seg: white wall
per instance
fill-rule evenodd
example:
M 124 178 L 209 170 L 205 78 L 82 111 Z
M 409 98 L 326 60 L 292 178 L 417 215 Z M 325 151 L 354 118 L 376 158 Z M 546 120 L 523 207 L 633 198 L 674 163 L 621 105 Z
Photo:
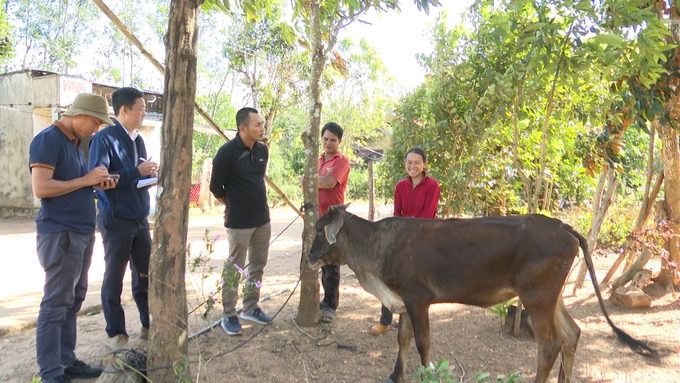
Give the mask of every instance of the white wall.
M 0 213 L 0 217 L 32 215 L 33 199 L 30 176 L 28 165 L 28 149 L 33 136 L 33 114 L 34 105 L 31 87 L 31 76 L 25 72 L 12 75 L 0 76 Z
M 32 193 L 30 172 L 28 167 L 30 143 L 35 135 L 50 125 L 56 117 L 59 106 L 68 106 L 73 100 L 78 92 L 92 92 L 92 84 L 78 77 L 52 74 L 42 72 L 28 70 L 0 75 L 0 217 L 34 216 L 39 203 Z

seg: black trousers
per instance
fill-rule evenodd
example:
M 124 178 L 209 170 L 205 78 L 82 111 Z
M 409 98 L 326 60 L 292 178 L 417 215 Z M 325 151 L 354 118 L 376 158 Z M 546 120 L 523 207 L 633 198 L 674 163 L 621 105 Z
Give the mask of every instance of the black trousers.
M 381 313 L 380 324 L 384 326 L 387 326 L 391 325 L 393 318 L 393 313 L 383 305 L 382 305 L 381 309 Z
M 335 310 L 338 306 L 339 302 L 339 293 L 340 271 L 340 266 L 333 265 L 322 266 L 322 285 L 324 289 L 324 297 L 322 303 L 322 307 L 329 307 Z
M 151 247 L 151 238 L 147 219 L 139 220 L 131 220 L 112 216 L 108 214 L 100 214 L 98 218 L 98 226 L 102 236 L 105 253 L 105 269 L 101 292 L 103 312 L 107 323 L 106 332 L 110 338 L 119 334 L 127 334 L 124 311 L 121 305 L 121 296 L 123 288 L 123 281 L 127 266 L 130 265 L 131 273 L 132 295 L 139 311 L 141 326 L 149 329 L 148 288 L 148 275 Z

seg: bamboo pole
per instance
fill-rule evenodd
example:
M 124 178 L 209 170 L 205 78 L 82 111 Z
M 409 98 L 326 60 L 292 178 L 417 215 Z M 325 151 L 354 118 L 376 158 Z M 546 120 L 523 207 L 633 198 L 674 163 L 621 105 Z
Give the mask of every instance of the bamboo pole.
M 124 24 L 108 6 L 101 0 L 92 0 L 112 22 L 137 48 L 143 56 L 147 58 L 161 74 L 165 74 L 165 67 L 156 59 L 153 56 Z M 206 112 L 196 103 L 194 103 L 194 108 L 201 118 L 203 118 L 225 141 L 229 141 L 229 139 L 222 130 Z M 273 181 L 269 177 L 265 175 L 264 180 L 284 201 L 291 208 L 299 215 L 301 215 L 299 210 Z

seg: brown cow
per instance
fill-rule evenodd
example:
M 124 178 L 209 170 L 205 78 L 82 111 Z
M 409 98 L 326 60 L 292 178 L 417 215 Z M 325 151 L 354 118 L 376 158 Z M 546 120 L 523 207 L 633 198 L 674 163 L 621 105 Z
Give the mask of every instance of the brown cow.
M 605 309 L 585 239 L 570 226 L 558 220 L 539 215 L 438 220 L 394 217 L 375 222 L 367 221 L 346 211 L 347 205 L 331 206 L 317 222 L 317 233 L 307 261 L 310 268 L 317 268 L 327 264 L 341 265 L 346 264 L 354 271 L 363 288 L 375 296 L 393 312 L 400 314 L 398 335 L 399 351 L 394 370 L 387 381 L 397 382 L 403 374 L 410 339 L 414 336 L 422 365 L 430 364 L 429 305 L 436 303 L 457 303 L 487 307 L 519 296 L 532 320 L 535 338 L 538 345 L 538 365 L 535 382 L 546 382 L 558 355 L 562 351 L 559 382 L 570 382 L 580 330 L 565 308 L 562 297 L 562 289 L 573 262 L 581 247 L 604 316 L 618 337 L 638 353 L 648 356 L 656 356 L 656 352 L 619 329 L 611 321 Z

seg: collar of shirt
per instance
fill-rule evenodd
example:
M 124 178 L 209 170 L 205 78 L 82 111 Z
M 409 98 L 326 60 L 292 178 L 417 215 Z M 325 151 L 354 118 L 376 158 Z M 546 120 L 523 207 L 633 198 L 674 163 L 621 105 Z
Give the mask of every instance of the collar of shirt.
M 341 154 L 342 153 L 338 150 L 330 159 L 326 160 L 325 157 L 325 153 L 323 153 L 321 154 L 319 159 L 323 162 L 329 161 L 340 156 Z
M 242 148 L 240 149 L 246 148 L 246 147 L 239 135 L 238 131 L 233 140 L 237 147 Z
M 135 141 L 138 136 L 138 133 L 135 128 L 131 133 L 124 127 L 120 121 L 116 120 L 120 126 L 130 138 L 133 141 Z
M 424 170 L 423 172 L 423 176 L 422 178 L 416 186 L 412 188 L 418 187 L 425 183 L 425 181 L 429 178 L 425 172 Z M 407 179 L 410 181 L 411 185 L 413 185 L 413 181 L 412 177 L 408 176 L 407 175 Z
M 77 149 L 79 139 L 70 131 L 60 122 L 56 120 L 51 123 L 60 129 L 59 130 L 74 144 L 74 145 Z

